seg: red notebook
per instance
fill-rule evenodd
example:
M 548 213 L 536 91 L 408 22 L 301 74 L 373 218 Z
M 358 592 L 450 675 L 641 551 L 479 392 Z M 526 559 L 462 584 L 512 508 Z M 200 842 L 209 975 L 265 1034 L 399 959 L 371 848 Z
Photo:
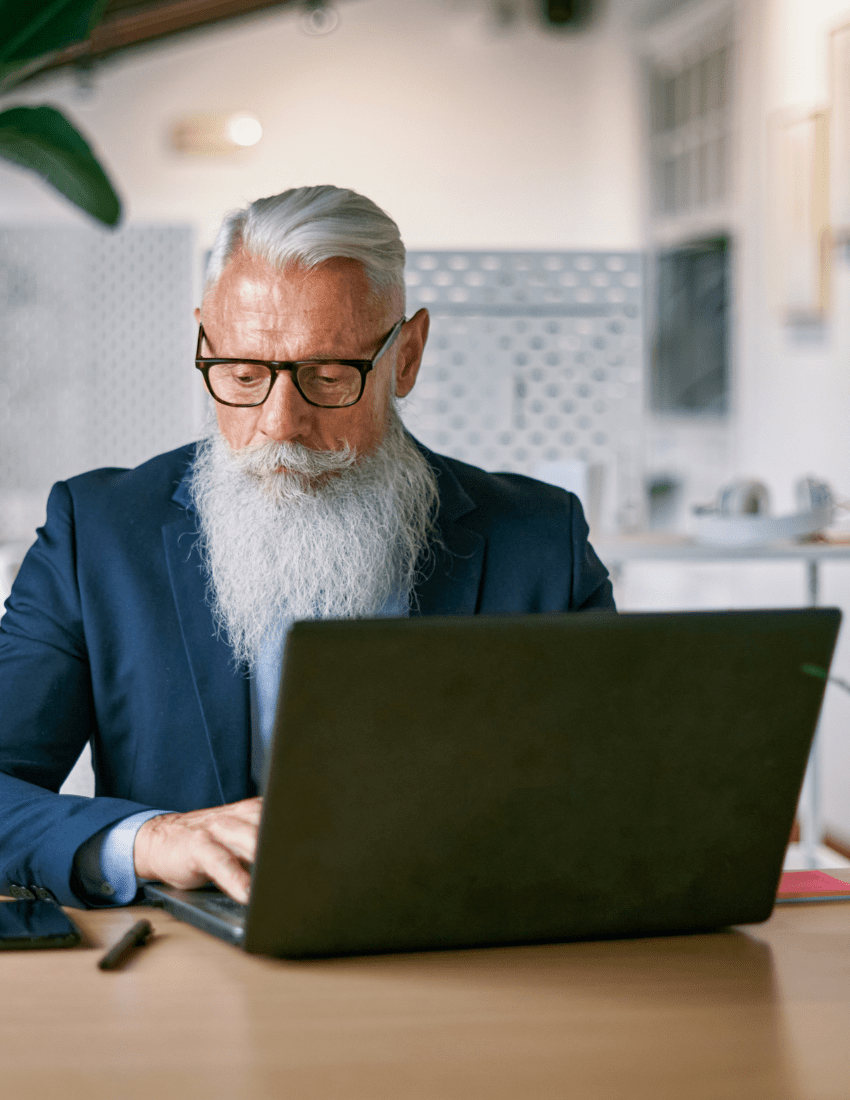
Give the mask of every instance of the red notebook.
M 786 871 L 781 876 L 776 902 L 794 902 L 844 900 L 850 900 L 850 884 L 834 877 L 826 872 L 818 870 Z

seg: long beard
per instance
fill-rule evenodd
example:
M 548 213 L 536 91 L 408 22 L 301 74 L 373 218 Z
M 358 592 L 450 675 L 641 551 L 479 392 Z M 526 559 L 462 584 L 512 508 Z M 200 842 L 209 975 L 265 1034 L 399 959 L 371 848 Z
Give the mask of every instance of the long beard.
M 207 573 L 209 598 L 217 628 L 226 634 L 238 665 L 254 672 L 262 643 L 277 635 L 283 624 L 299 619 L 367 617 L 378 613 L 390 598 L 409 599 L 426 558 L 438 500 L 436 475 L 409 436 L 393 408 L 385 437 L 376 453 L 359 458 L 352 449 L 319 453 L 293 443 L 270 444 L 233 451 L 215 428 L 198 445 L 190 488 L 199 517 L 200 549 Z

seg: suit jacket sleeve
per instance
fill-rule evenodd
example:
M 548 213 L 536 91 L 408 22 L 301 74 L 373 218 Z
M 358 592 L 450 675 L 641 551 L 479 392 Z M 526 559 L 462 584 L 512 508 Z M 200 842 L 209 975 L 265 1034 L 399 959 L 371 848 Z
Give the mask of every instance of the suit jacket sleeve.
M 58 790 L 96 726 L 92 681 L 76 570 L 73 504 L 67 485 L 59 483 L 50 494 L 46 521 L 20 570 L 0 626 L 0 884 L 0 892 L 8 892 L 11 884 L 47 886 L 62 904 L 80 905 L 72 885 L 73 856 L 81 843 L 105 827 L 137 811 L 154 808 L 120 798 L 58 795 Z

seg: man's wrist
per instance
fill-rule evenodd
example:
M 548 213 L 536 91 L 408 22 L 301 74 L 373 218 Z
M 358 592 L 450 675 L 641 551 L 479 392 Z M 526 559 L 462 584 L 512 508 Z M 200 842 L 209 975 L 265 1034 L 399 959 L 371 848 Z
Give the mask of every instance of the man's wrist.
M 148 810 L 132 815 L 102 830 L 79 847 L 74 859 L 74 870 L 76 879 L 86 900 L 92 904 L 129 904 L 135 898 L 141 879 L 136 873 L 134 858 L 134 843 L 139 830 L 151 819 L 167 812 L 159 810 Z
M 151 849 L 158 826 L 163 825 L 163 819 L 176 817 L 175 813 L 160 813 L 141 822 L 134 836 L 132 854 L 136 878 L 141 881 L 153 881 L 159 878 L 151 858 Z

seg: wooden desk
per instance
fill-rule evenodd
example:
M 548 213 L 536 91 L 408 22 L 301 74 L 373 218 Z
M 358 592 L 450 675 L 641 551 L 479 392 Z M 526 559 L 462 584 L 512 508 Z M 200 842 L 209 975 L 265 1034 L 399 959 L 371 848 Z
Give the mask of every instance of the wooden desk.
M 0 954 L 0 1080 L 4 1096 L 98 1100 L 165 1098 L 255 1100 L 508 1100 L 731 1100 L 824 1100 L 850 1097 L 850 902 L 780 907 L 767 924 L 711 936 L 550 946 L 293 963 L 250 957 L 155 910 L 152 917 L 157 937 L 121 971 L 104 974 L 95 967 L 99 955 L 146 909 L 73 913 L 88 938 L 86 948 L 49 952 L 12 952 Z

